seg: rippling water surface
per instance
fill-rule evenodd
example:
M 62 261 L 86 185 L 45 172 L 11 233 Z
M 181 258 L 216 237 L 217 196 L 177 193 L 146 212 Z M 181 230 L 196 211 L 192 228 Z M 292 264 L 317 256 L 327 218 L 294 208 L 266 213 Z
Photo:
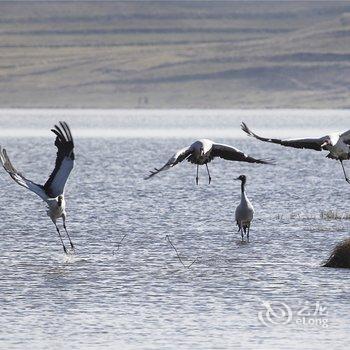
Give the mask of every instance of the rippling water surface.
M 6 148 L 15 166 L 34 182 L 43 183 L 52 170 L 55 158 L 54 138 L 48 129 L 60 119 L 69 122 L 75 139 L 76 163 L 66 188 L 68 217 L 67 225 L 76 246 L 76 254 L 65 257 L 53 225 L 46 215 L 45 205 L 39 198 L 19 186 L 2 170 L 0 177 L 1 236 L 0 247 L 0 349 L 6 349 L 185 349 L 222 348 L 287 349 L 295 348 L 312 349 L 347 348 L 350 328 L 350 271 L 319 267 L 334 245 L 349 236 L 350 186 L 344 181 L 340 164 L 325 158 L 326 153 L 284 148 L 245 137 L 238 127 L 241 120 L 262 133 L 272 136 L 317 136 L 330 130 L 347 130 L 350 126 L 350 111 L 196 111 L 2 110 L 0 114 L 0 144 Z M 277 166 L 252 165 L 216 159 L 209 165 L 213 182 L 208 186 L 205 168 L 200 168 L 200 185 L 195 187 L 195 167 L 187 162 L 148 181 L 142 179 L 155 166 L 160 166 L 178 149 L 188 144 L 198 137 L 210 137 L 219 142 L 231 144 L 256 157 L 275 158 Z M 234 222 L 234 210 L 240 199 L 239 183 L 232 180 L 240 174 L 247 174 L 247 192 L 256 210 L 249 244 L 241 244 Z M 321 212 L 336 211 L 343 219 L 324 219 Z M 186 267 L 181 264 L 167 237 L 178 250 Z M 303 318 L 302 313 L 306 310 L 316 313 Z M 318 319 L 325 319 L 325 326 L 316 323 Z M 350 161 L 346 165 L 350 174 Z

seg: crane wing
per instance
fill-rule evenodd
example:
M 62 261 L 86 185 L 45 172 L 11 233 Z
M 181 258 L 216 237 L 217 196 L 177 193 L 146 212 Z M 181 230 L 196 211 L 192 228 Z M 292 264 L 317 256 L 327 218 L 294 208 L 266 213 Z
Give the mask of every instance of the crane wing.
M 192 148 L 191 147 L 187 147 L 182 149 L 181 149 L 174 154 L 168 161 L 165 165 L 158 169 L 159 168 L 154 168 L 154 170 L 150 171 L 150 175 L 146 176 L 144 179 L 146 180 L 152 177 L 162 171 L 167 170 L 172 167 L 181 162 L 190 156 L 193 152 Z
M 342 138 L 344 143 L 345 143 L 349 145 L 350 145 L 350 130 L 349 130 L 345 132 L 340 135 L 340 138 Z
M 16 169 L 12 164 L 7 154 L 6 149 L 1 149 L 1 146 L 0 149 L 0 159 L 3 166 L 6 171 L 11 177 L 12 179 L 20 185 L 26 188 L 35 193 L 39 196 L 45 201 L 48 197 L 45 192 L 44 187 L 31 181 L 26 178 L 19 172 Z
M 50 198 L 54 198 L 62 194 L 63 194 L 65 185 L 70 173 L 74 166 L 74 144 L 72 136 L 69 128 L 66 122 L 59 122 L 60 126 L 55 125 L 55 127 L 51 131 L 56 134 L 55 145 L 58 149 L 56 159 L 55 167 L 49 178 L 44 186 L 45 191 Z
M 312 149 L 314 150 L 321 151 L 322 149 L 321 145 L 325 142 L 326 137 L 316 138 L 292 139 L 283 140 L 279 139 L 275 139 L 262 137 L 252 132 L 244 122 L 242 122 L 241 127 L 244 132 L 248 134 L 248 136 L 251 136 L 259 140 L 266 142 L 274 143 L 289 147 L 298 148 Z
M 227 160 L 236 161 L 240 161 L 252 163 L 269 164 L 274 164 L 271 160 L 267 160 L 257 159 L 245 154 L 245 153 L 231 146 L 223 144 L 220 144 L 214 143 L 212 147 L 212 151 L 211 153 L 212 157 L 219 157 Z

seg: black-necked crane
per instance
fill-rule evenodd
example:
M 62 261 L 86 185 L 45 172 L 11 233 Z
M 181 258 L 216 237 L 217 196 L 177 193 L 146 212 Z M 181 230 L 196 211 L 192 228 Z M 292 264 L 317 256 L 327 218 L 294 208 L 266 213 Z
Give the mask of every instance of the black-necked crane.
M 179 163 L 187 159 L 190 162 L 197 165 L 196 182 L 198 186 L 198 169 L 199 165 L 205 165 L 206 167 L 210 185 L 211 179 L 208 164 L 213 158 L 218 157 L 228 160 L 263 164 L 274 164 L 268 160 L 263 160 L 254 158 L 231 146 L 223 144 L 216 143 L 208 139 L 202 139 L 196 141 L 189 146 L 181 149 L 172 156 L 165 165 L 160 168 L 156 168 L 144 179 L 148 179 L 162 171 L 170 169 Z
M 236 180 L 241 180 L 241 200 L 235 211 L 235 218 L 237 225 L 239 229 L 238 232 L 241 232 L 242 242 L 244 241 L 244 234 L 246 234 L 248 243 L 249 241 L 249 237 L 251 221 L 253 220 L 254 209 L 250 201 L 247 196 L 245 191 L 246 179 L 247 179 L 245 175 L 240 175 Z
M 60 126 L 55 125 L 54 129 L 50 129 L 56 135 L 55 144 L 58 150 L 56 160 L 55 167 L 49 178 L 44 185 L 37 184 L 28 179 L 14 168 L 10 160 L 5 149 L 0 149 L 0 159 L 3 166 L 6 171 L 12 178 L 15 182 L 35 193 L 45 201 L 48 207 L 47 214 L 51 219 L 55 226 L 62 244 L 64 252 L 67 254 L 67 250 L 65 246 L 59 229 L 57 225 L 57 220 L 62 217 L 64 229 L 67 235 L 72 249 L 74 250 L 74 246 L 71 240 L 66 227 L 66 216 L 64 192 L 65 185 L 68 178 L 74 165 L 74 145 L 72 135 L 67 123 L 63 122 L 59 122 Z
M 312 149 L 318 151 L 325 150 L 329 152 L 326 157 L 340 161 L 345 178 L 345 179 L 350 184 L 350 180 L 347 175 L 342 161 L 350 159 L 350 130 L 342 133 L 331 133 L 327 135 L 317 138 L 292 139 L 280 140 L 282 139 L 270 138 L 262 137 L 251 131 L 243 121 L 241 125 L 242 130 L 250 136 L 262 141 L 267 142 L 274 143 L 289 147 L 298 148 Z

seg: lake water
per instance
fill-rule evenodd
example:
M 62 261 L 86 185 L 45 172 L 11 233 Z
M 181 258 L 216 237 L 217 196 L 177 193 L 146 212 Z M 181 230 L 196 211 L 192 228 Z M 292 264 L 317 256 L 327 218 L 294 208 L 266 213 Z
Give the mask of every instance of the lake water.
M 66 188 L 68 218 L 67 226 L 76 247 L 76 255 L 65 256 L 53 225 L 40 198 L 20 187 L 1 168 L 0 181 L 1 232 L 0 251 L 0 349 L 232 349 L 236 348 L 263 349 L 348 349 L 350 329 L 350 270 L 320 267 L 334 245 L 350 235 L 350 219 L 323 219 L 320 213 L 333 211 L 344 217 L 350 214 L 350 185 L 344 181 L 340 163 L 325 158 L 326 153 L 285 148 L 246 137 L 238 126 L 243 119 L 254 130 L 266 135 L 287 137 L 320 136 L 326 132 L 350 129 L 350 111 L 285 110 L 236 111 L 53 110 L 1 110 L 0 115 L 0 144 L 5 147 L 15 166 L 34 182 L 43 183 L 53 168 L 55 159 L 54 136 L 49 129 L 59 120 L 68 121 L 75 139 L 76 163 Z M 208 186 L 205 167 L 200 168 L 199 186 L 195 185 L 195 166 L 185 162 L 147 182 L 142 179 L 154 167 L 160 166 L 177 150 L 199 137 L 208 137 L 234 146 L 256 157 L 276 159 L 277 166 L 247 164 L 216 159 L 209 165 L 213 182 Z M 242 174 L 248 175 L 247 193 L 255 208 L 249 244 L 242 244 L 234 222 L 234 210 L 240 199 L 240 185 L 234 178 Z M 167 237 L 177 249 L 185 266 L 181 264 Z M 344 162 L 346 167 L 350 174 L 350 162 Z

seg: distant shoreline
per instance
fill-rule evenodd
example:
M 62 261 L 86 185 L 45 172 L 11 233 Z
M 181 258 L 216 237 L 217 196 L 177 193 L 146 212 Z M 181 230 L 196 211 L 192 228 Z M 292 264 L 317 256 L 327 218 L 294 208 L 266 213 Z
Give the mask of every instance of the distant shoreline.
M 258 7 L 254 1 L 171 1 L 166 3 L 125 1 L 103 2 L 91 1 L 82 3 L 73 1 L 65 2 L 54 1 L 34 2 L 2 2 L 0 16 L 0 51 L 1 55 L 0 74 L 0 108 L 73 109 L 188 109 L 242 109 L 350 109 L 350 7 L 348 2 L 305 1 L 301 2 L 259 2 Z

